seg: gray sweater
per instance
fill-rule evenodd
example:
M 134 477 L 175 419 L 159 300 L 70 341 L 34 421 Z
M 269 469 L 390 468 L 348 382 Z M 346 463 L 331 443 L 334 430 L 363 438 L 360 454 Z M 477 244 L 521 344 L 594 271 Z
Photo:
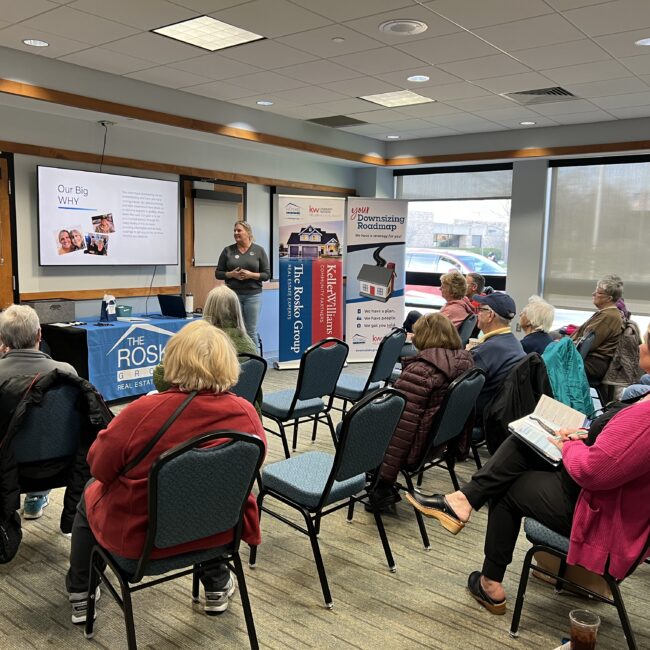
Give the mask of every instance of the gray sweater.
M 262 282 L 270 279 L 270 269 L 267 254 L 261 246 L 253 243 L 245 254 L 241 254 L 235 244 L 225 247 L 221 253 L 215 273 L 217 279 L 225 280 L 227 286 L 237 293 L 250 294 L 260 293 L 262 289 Z M 260 274 L 259 280 L 252 279 L 244 280 L 233 278 L 226 278 L 226 273 L 239 268 Z

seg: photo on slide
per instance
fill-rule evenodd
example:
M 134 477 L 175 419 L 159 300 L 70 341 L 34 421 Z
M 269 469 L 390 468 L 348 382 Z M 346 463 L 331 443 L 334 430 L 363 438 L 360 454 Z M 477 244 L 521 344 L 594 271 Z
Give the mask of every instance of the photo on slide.
M 83 236 L 81 232 L 81 226 L 77 225 L 69 228 L 53 231 L 58 253 L 59 255 L 63 255 L 86 249 L 86 244 Z
M 94 233 L 87 233 L 85 236 L 86 248 L 85 253 L 90 255 L 107 256 L 108 252 L 109 237 L 106 235 L 102 235 Z
M 115 232 L 115 228 L 112 213 L 107 213 L 109 214 L 105 214 L 92 217 L 93 229 L 95 233 L 109 234 Z

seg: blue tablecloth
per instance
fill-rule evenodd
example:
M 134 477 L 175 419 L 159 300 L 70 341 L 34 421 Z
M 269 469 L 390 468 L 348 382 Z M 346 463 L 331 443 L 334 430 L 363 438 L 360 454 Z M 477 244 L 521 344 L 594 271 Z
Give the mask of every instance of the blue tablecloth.
M 153 370 L 162 359 L 163 350 L 170 337 L 192 320 L 156 317 L 149 315 L 146 321 L 138 322 L 113 321 L 109 326 L 97 326 L 97 320 L 78 327 L 87 331 L 88 365 L 88 378 L 107 400 L 114 400 L 146 393 L 154 389 L 152 377 Z

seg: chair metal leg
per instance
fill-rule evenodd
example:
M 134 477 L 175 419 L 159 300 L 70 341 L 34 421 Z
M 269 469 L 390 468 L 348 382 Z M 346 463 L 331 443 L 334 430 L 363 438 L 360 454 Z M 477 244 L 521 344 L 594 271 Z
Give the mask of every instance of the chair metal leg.
M 529 577 L 529 574 L 532 567 L 532 561 L 536 548 L 534 545 L 526 554 L 524 561 L 517 594 L 509 635 L 515 639 L 518 635 L 518 629 L 524 602 L 525 594 Z
M 386 558 L 389 569 L 392 573 L 396 571 L 396 567 L 392 552 L 385 530 L 382 518 L 378 510 L 374 508 L 373 512 L 376 524 L 380 537 Z
M 90 572 L 88 588 L 88 592 L 86 616 L 84 635 L 86 639 L 91 639 L 94 635 L 94 623 L 96 603 L 95 594 L 97 586 L 99 583 L 99 575 L 96 563 L 97 555 L 94 549 L 91 553 L 90 566 Z
M 120 585 L 122 593 L 123 609 L 127 634 L 127 644 L 128 650 L 137 650 L 136 634 L 133 613 L 131 594 L 128 585 L 126 584 L 120 579 Z
M 316 439 L 317 428 L 319 420 L 318 419 L 318 415 L 314 415 L 314 419 L 312 431 L 312 436 L 311 440 L 313 444 L 314 443 Z
M 558 571 L 558 578 L 555 585 L 555 593 L 559 593 L 563 590 L 564 586 L 564 582 L 562 579 L 565 575 L 567 567 L 566 557 L 560 557 L 560 563 Z
M 293 430 L 292 450 L 295 451 L 297 447 L 298 428 L 299 424 L 297 417 L 294 421 Z
M 428 551 L 431 548 L 429 539 L 424 520 L 421 513 L 417 509 L 413 508 L 414 512 L 420 533 L 422 540 L 424 549 Z M 403 472 L 407 486 L 407 490 L 411 493 L 414 489 L 413 483 L 411 477 L 405 472 Z
M 285 427 L 281 421 L 277 421 L 279 429 L 281 439 L 285 455 L 285 458 L 290 458 L 290 454 L 288 442 L 286 435 Z
M 242 565 L 241 559 L 238 552 L 235 552 L 232 558 L 241 598 L 251 650 L 258 650 L 259 648 L 253 616 L 248 592 Z
M 333 605 L 331 594 L 317 538 L 317 533 L 315 529 L 311 518 L 309 514 L 306 510 L 300 509 L 305 519 L 315 561 L 320 581 L 326 608 L 331 609 Z
M 348 400 L 344 398 L 343 400 L 342 413 L 342 417 L 344 417 L 346 415 L 347 411 L 347 406 Z
M 477 446 L 473 443 L 472 442 L 471 447 L 475 463 L 478 470 L 482 469 L 482 464 L 479 455 Z
M 457 476 L 455 470 L 455 459 L 452 453 L 448 453 L 446 457 L 446 465 L 455 491 L 459 491 L 460 487 Z
M 199 591 L 199 570 L 197 566 L 194 566 L 194 572 L 192 578 L 192 598 L 193 602 L 198 603 L 200 602 Z
M 336 434 L 334 425 L 331 416 L 329 412 L 326 412 L 325 414 L 333 442 L 335 449 L 338 445 L 338 441 L 336 437 Z
M 612 593 L 614 604 L 617 610 L 629 650 L 637 650 L 637 646 L 635 638 L 629 619 L 622 597 L 618 583 L 611 576 L 606 573 L 603 577 L 607 583 Z
M 421 487 L 423 480 L 424 472 L 419 472 L 418 476 L 417 477 L 417 486 L 420 487 Z
M 351 523 L 353 519 L 354 514 L 354 510 L 356 501 L 352 498 L 351 497 L 348 507 L 347 519 L 348 523 Z

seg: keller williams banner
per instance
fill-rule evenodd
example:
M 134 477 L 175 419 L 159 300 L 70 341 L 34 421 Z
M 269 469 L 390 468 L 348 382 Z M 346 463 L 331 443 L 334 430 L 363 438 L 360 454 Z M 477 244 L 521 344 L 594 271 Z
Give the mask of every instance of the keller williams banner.
M 345 198 L 333 198 L 279 195 L 277 207 L 279 218 L 280 301 L 279 312 L 279 368 L 297 367 L 302 354 L 310 345 L 328 337 L 343 338 L 342 244 L 345 209 Z
M 349 198 L 347 206 L 346 293 L 346 341 L 350 347 L 348 361 L 372 361 L 381 340 L 395 326 L 401 327 L 404 320 L 405 240 L 408 208 L 408 201 L 381 199 Z

